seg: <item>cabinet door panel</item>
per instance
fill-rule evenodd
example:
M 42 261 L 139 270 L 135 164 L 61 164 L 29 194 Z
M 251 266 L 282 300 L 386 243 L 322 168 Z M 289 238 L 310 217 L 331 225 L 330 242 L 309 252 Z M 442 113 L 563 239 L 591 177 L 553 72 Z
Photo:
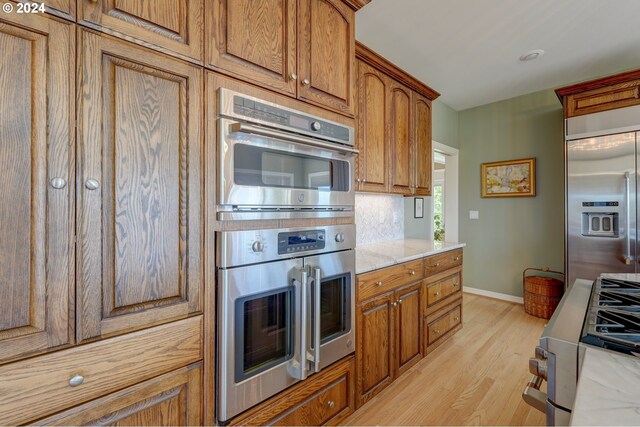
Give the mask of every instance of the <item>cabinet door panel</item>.
M 414 125 L 414 137 L 415 165 L 415 178 L 414 191 L 415 195 L 426 196 L 431 196 L 432 164 L 431 116 L 431 101 L 424 97 L 414 92 L 413 97 Z
M 358 131 L 357 148 L 361 151 L 358 158 L 359 166 L 359 189 L 363 191 L 382 192 L 388 192 L 387 148 L 388 128 L 388 113 L 387 93 L 390 79 L 362 61 L 358 61 L 358 79 L 359 99 L 357 123 Z
M 387 294 L 358 306 L 357 324 L 358 329 L 357 340 L 358 338 L 357 394 L 360 404 L 364 403 L 393 381 L 394 375 L 394 348 L 395 336 L 394 309 L 391 301 L 393 294 Z
M 412 153 L 412 125 L 413 123 L 411 115 L 411 93 L 409 89 L 397 83 L 392 83 L 390 95 L 391 128 L 390 147 L 390 176 L 391 192 L 394 193 L 408 195 L 412 193 L 412 172 L 413 168 Z
M 215 0 L 207 9 L 206 37 L 208 65 L 231 73 L 236 76 L 284 93 L 296 96 L 296 82 L 293 78 L 296 74 L 296 0 Z
M 115 334 L 186 316 L 201 309 L 200 298 L 201 285 L 200 180 L 202 108 L 201 103 L 202 71 L 197 67 L 108 38 L 83 31 L 81 60 L 83 76 L 82 99 L 79 109 L 80 140 L 82 151 L 79 193 L 80 244 L 78 290 L 79 340 Z M 92 191 L 86 184 L 89 179 L 96 179 L 100 186 Z
M 106 396 L 68 410 L 47 419 L 38 421 L 35 425 L 100 425 L 123 426 L 173 426 L 202 425 L 202 362 L 176 370 L 115 393 Z
M 108 32 L 135 42 L 156 48 L 162 49 L 198 61 L 202 59 L 202 41 L 203 7 L 202 0 L 82 0 L 78 10 L 78 19 L 91 27 Z
M 298 64 L 299 76 L 298 97 L 308 101 L 349 115 L 353 115 L 355 71 L 355 37 L 354 33 L 355 15 L 353 10 L 339 0 L 306 0 L 298 3 Z
M 73 251 L 71 241 L 73 230 L 73 134 L 70 122 L 72 115 L 73 71 L 70 66 L 74 61 L 74 28 L 41 15 L 5 14 L 0 19 L 0 93 L 0 168 L 4 182 L 0 189 L 0 252 L 3 258 L 0 268 L 0 363 L 73 342 L 70 332 L 73 322 L 70 304 L 74 296 L 71 284 Z M 57 177 L 61 186 L 58 190 L 49 184 Z
M 397 364 L 398 375 L 402 374 L 410 367 L 421 359 L 422 355 L 421 351 L 422 347 L 421 342 L 422 330 L 421 289 L 423 284 L 419 283 L 396 291 L 396 298 L 398 302 L 397 331 L 397 343 L 398 347 L 396 360 Z

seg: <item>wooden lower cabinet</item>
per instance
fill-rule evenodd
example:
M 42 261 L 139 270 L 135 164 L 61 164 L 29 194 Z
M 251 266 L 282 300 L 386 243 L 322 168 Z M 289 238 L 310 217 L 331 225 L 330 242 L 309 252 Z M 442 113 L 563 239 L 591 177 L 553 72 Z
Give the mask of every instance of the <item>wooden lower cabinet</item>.
M 462 249 L 457 249 L 424 258 L 357 275 L 356 336 L 356 390 L 357 408 L 367 402 L 423 358 L 429 352 L 445 341 L 462 327 Z M 447 270 L 441 271 L 441 266 L 452 267 Z M 428 274 L 435 269 L 437 274 Z
M 0 425 L 14 425 L 28 423 L 94 400 L 190 364 L 198 362 L 203 357 L 202 334 L 202 315 L 145 330 L 17 362 L 0 367 Z M 71 420 L 62 424 L 78 424 Z M 135 423 L 133 419 L 125 422 Z
M 355 410 L 354 381 L 354 356 L 349 356 L 300 383 L 248 411 L 231 421 L 230 425 L 281 425 L 286 426 L 293 425 L 306 426 L 329 425 L 338 425 Z
M 203 387 L 202 361 L 194 364 L 168 373 L 128 388 L 62 412 L 46 419 L 39 420 L 35 425 L 70 425 L 169 426 L 202 425 L 203 419 L 202 401 Z

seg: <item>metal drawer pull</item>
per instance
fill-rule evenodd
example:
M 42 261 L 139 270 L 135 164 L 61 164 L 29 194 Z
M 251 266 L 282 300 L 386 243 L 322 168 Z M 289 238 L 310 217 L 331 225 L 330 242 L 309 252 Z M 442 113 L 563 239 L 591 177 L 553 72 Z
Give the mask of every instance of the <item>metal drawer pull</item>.
M 86 188 L 90 190 L 94 190 L 98 189 L 99 185 L 99 183 L 97 180 L 93 179 L 87 179 L 85 183 Z
M 294 81 L 297 80 L 297 75 L 295 73 L 291 73 L 293 74 L 290 74 L 290 80 Z
M 402 304 L 402 300 L 398 300 L 398 303 L 401 304 Z
M 398 306 L 397 305 L 397 302 L 393 302 L 392 305 L 394 307 Z
M 539 390 L 543 380 L 542 378 L 534 375 L 525 387 L 522 394 L 523 400 L 528 404 L 538 410 L 544 413 L 546 412 L 546 407 L 547 395 Z
M 380 287 L 381 285 L 382 287 L 383 283 L 382 281 L 378 281 L 377 283 L 376 281 L 376 286 Z
M 408 273 L 413 276 L 417 273 L 413 270 L 412 270 Z
M 440 262 L 437 262 L 435 265 L 435 267 L 439 267 L 440 266 Z
M 310 84 L 310 81 L 309 80 L 305 78 L 305 79 L 302 80 L 302 84 L 305 86 Z
M 66 185 L 66 180 L 62 178 L 57 177 L 52 179 L 51 178 L 50 185 L 55 189 L 61 189 L 65 187 Z
M 454 259 L 454 261 L 459 261 L 460 259 L 459 255 L 458 257 L 457 255 Z
M 84 380 L 84 378 L 82 375 L 76 374 L 69 380 L 69 384 L 71 387 L 75 387 L 80 385 L 83 384 Z
M 438 330 L 433 331 L 436 333 L 434 334 L 440 334 L 440 331 Z
M 454 321 L 459 321 L 460 319 L 460 318 L 456 316 L 455 318 L 454 316 Z
M 331 400 L 330 399 L 327 403 L 327 406 L 331 409 L 335 407 L 335 402 Z
M 435 293 L 434 291 L 434 296 L 439 296 L 440 294 L 440 292 L 436 291 Z

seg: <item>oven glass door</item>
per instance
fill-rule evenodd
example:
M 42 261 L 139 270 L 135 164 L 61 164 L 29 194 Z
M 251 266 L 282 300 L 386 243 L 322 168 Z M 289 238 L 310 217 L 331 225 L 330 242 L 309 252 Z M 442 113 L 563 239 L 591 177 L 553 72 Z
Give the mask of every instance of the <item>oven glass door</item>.
M 354 351 L 355 299 L 355 258 L 353 249 L 327 254 L 305 258 L 304 263 L 308 271 L 310 287 L 309 291 L 311 296 L 308 307 L 310 318 L 308 329 L 309 343 L 309 354 L 313 355 L 310 366 L 310 371 L 318 371 Z M 319 291 L 315 286 L 320 283 Z
M 235 313 L 236 350 L 235 381 L 239 382 L 293 358 L 294 330 L 294 301 L 295 291 L 293 285 L 288 287 L 266 292 L 237 299 Z

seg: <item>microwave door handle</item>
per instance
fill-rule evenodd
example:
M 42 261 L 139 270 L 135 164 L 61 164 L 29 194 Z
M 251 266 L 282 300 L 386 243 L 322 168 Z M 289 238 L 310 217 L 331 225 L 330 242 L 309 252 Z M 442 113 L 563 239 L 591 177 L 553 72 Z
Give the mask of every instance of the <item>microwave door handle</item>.
M 320 358 L 321 336 L 321 317 L 320 313 L 321 309 L 321 268 L 313 268 L 314 278 L 314 318 L 313 323 L 314 331 L 313 356 L 314 372 L 320 372 Z
M 624 257 L 624 261 L 627 265 L 631 264 L 631 250 L 630 227 L 630 176 L 629 172 L 625 172 L 624 176 L 625 180 L 625 198 L 626 220 L 626 226 L 625 230 L 626 238 L 626 253 Z
M 280 131 L 273 129 L 268 129 L 244 123 L 235 122 L 229 125 L 229 129 L 231 133 L 240 132 L 273 138 L 291 142 L 301 143 L 319 148 L 326 149 L 336 152 L 340 152 L 354 155 L 359 153 L 359 150 L 349 147 L 339 145 L 338 143 L 334 144 L 320 141 L 313 138 L 291 133 Z

